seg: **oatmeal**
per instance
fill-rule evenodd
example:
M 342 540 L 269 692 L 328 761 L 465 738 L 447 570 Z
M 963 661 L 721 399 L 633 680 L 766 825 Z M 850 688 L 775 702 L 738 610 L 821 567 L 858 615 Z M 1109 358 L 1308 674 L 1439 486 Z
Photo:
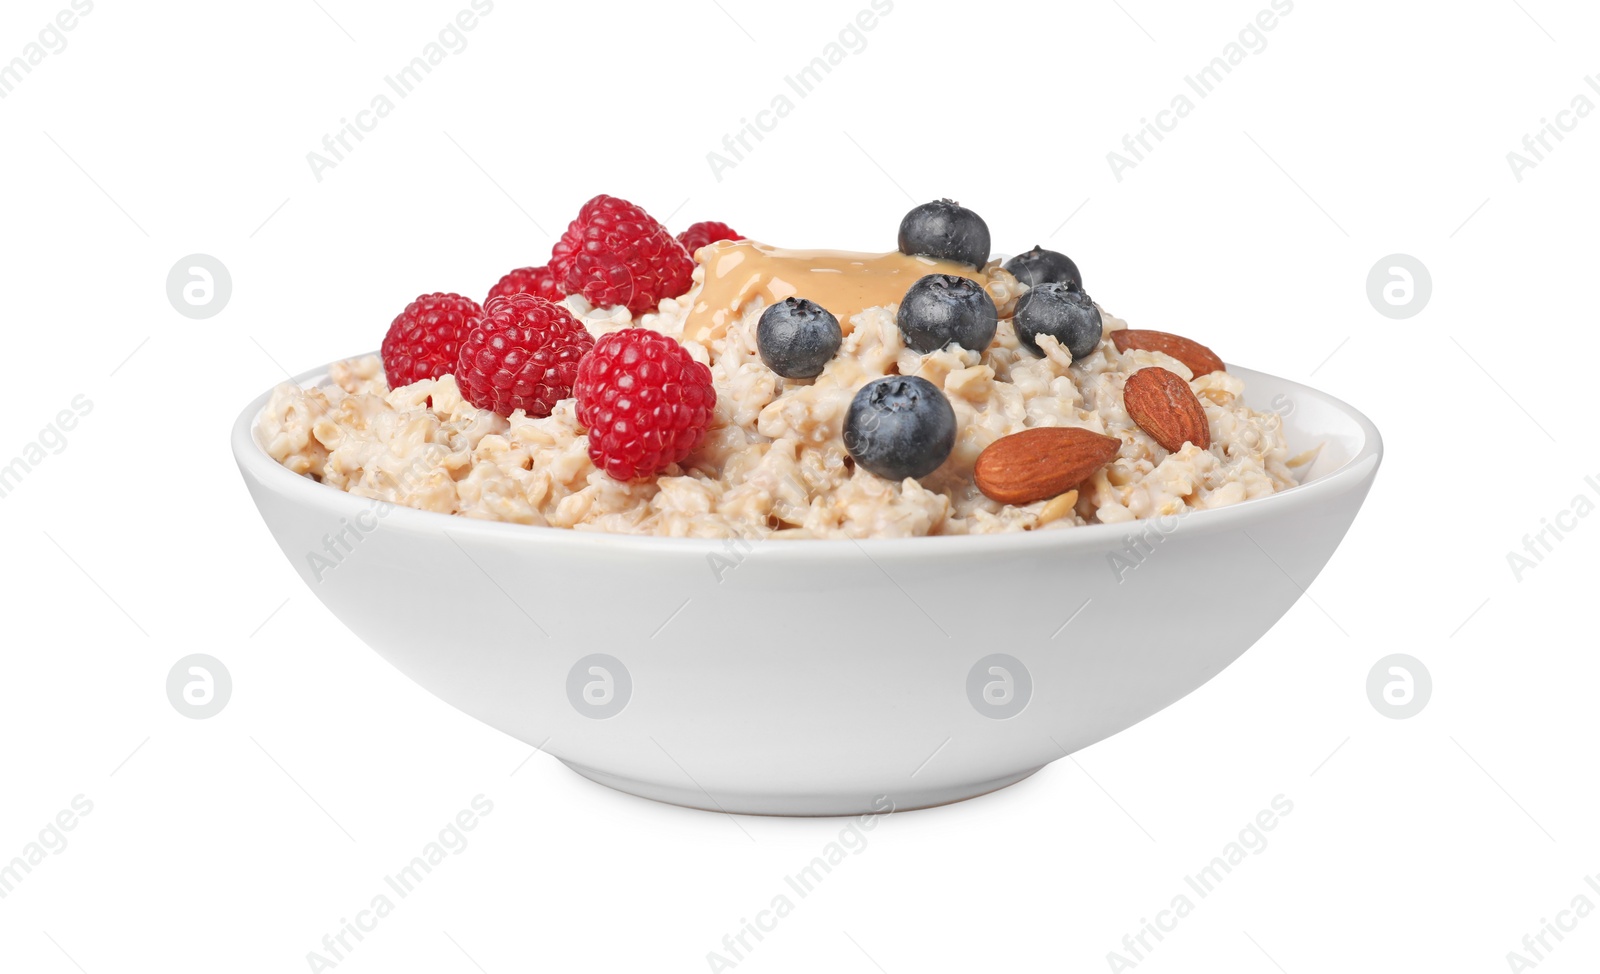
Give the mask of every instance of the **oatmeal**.
M 687 456 L 652 476 L 620 481 L 595 464 L 574 397 L 556 399 L 543 417 L 518 409 L 505 416 L 469 404 L 452 373 L 390 389 L 377 355 L 336 363 L 318 388 L 278 387 L 259 420 L 260 437 L 272 457 L 292 471 L 353 494 L 443 514 L 582 530 L 685 537 L 869 538 L 1059 530 L 1231 505 L 1294 485 L 1281 418 L 1244 405 L 1242 380 L 1221 370 L 1196 376 L 1183 361 L 1153 347 L 1120 349 L 1111 336 L 1128 325 L 1093 305 L 1100 330 L 1078 354 L 1049 330 L 1031 335 L 1038 354 L 1019 336 L 1017 306 L 1031 289 L 994 260 L 977 267 L 922 257 L 783 251 L 749 241 L 721 241 L 698 249 L 689 292 L 660 300 L 636 318 L 624 304 L 597 308 L 579 293 L 560 301 L 594 340 L 633 327 L 669 337 L 708 371 L 716 397 L 701 438 Z M 889 480 L 865 468 L 847 446 L 847 413 L 869 382 L 895 376 L 925 379 L 948 403 L 955 430 L 948 454 L 926 475 Z M 973 475 L 979 454 L 1004 437 L 1037 427 L 1077 427 L 1121 441 L 1114 458 L 1071 489 L 1023 505 L 1004 504 L 985 495 Z M 928 273 L 962 278 L 994 304 L 993 338 L 979 351 L 953 342 L 929 353 L 909 348 L 897 316 L 908 286 Z M 814 378 L 783 378 L 763 360 L 758 333 L 764 311 L 793 296 L 811 299 L 837 319 L 837 350 Z M 1128 412 L 1123 389 L 1131 374 L 1146 368 L 1165 369 L 1193 390 L 1208 430 L 1169 451 Z

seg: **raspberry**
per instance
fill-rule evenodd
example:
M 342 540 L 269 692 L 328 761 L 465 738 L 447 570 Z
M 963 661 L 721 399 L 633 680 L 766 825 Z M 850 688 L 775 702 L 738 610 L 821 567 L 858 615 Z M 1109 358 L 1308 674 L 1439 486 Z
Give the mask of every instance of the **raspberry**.
M 482 312 L 477 302 L 457 294 L 434 293 L 420 296 L 392 321 L 381 347 L 382 360 L 390 388 L 399 388 L 427 379 L 434 379 L 455 370 L 461 342 L 466 336 L 471 319 Z
M 519 408 L 532 417 L 548 417 L 557 402 L 570 396 L 580 359 L 594 347 L 594 340 L 569 310 L 529 293 L 490 298 L 481 316 L 474 320 L 461 346 L 456 378 L 464 398 L 473 405 L 507 417 Z
M 677 340 L 644 328 L 630 328 L 604 335 L 580 364 L 574 388 L 578 421 L 588 429 L 590 460 L 616 480 L 627 481 L 654 474 L 685 459 L 703 440 L 717 399 L 709 368 L 695 361 Z
M 689 290 L 694 266 L 692 258 L 661 224 L 631 202 L 601 194 L 588 201 L 554 247 L 550 265 L 558 284 L 570 294 L 580 294 L 597 308 L 625 305 L 634 317 L 655 309 L 662 298 L 680 296 Z
M 675 237 L 691 255 L 701 248 L 711 243 L 723 240 L 744 240 L 743 236 L 726 224 L 713 221 L 704 221 L 693 224 Z
M 515 269 L 508 273 L 491 289 L 486 300 L 518 293 L 526 293 L 541 297 L 558 304 L 565 294 L 558 284 L 552 271 L 546 266 Z

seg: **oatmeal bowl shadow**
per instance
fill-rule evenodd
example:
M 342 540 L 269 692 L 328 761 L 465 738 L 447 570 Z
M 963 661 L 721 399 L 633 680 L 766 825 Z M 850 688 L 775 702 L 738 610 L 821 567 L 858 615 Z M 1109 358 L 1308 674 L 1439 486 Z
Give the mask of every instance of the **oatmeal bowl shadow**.
M 1203 685 L 1263 636 L 1311 585 L 1349 529 L 1375 477 L 1383 453 L 1380 435 L 1368 418 L 1334 397 L 1271 375 L 1234 368 L 1255 407 L 1279 406 L 1291 444 L 1322 447 L 1298 486 L 1269 496 L 1171 518 L 1002 535 L 900 539 L 731 541 L 627 536 L 492 522 L 383 505 L 295 474 L 268 456 L 257 427 L 270 392 L 247 407 L 233 428 L 232 447 L 251 495 L 274 539 L 318 599 L 361 640 L 414 681 L 460 711 L 545 751 L 597 783 L 654 800 L 727 813 L 841 815 L 929 807 L 996 791 L 1156 713 Z M 303 386 L 328 382 L 325 368 L 297 378 Z M 421 578 L 430 604 L 400 606 L 417 594 Z

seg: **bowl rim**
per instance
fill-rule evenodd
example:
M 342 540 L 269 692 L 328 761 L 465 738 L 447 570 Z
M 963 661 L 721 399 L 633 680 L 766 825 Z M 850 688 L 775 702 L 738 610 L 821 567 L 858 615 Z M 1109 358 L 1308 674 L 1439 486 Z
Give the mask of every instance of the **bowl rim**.
M 1362 434 L 1362 445 L 1343 464 L 1311 481 L 1267 496 L 1220 508 L 1189 511 L 1181 515 L 1185 534 L 1210 533 L 1245 526 L 1296 506 L 1313 508 L 1372 479 L 1383 456 L 1382 434 L 1367 416 L 1337 397 L 1295 381 L 1229 363 L 1227 369 L 1249 384 L 1264 379 L 1288 386 L 1293 396 L 1317 398 L 1356 424 Z M 897 560 L 960 552 L 975 555 L 1012 552 L 1032 546 L 1053 550 L 1102 549 L 1146 531 L 1154 519 L 1140 519 L 1119 524 L 1092 524 L 1070 530 L 861 539 L 821 538 L 787 540 L 763 550 L 763 558 L 778 552 L 795 559 L 830 557 L 852 546 Z M 540 545 L 577 545 L 641 552 L 726 553 L 731 539 L 662 537 L 503 522 L 416 509 L 395 504 L 384 518 L 385 525 L 427 533 L 448 528 L 451 536 Z M 303 493 L 306 504 L 323 507 L 335 516 L 375 502 L 296 474 L 272 458 L 255 437 L 259 419 L 274 392 L 285 383 L 304 387 L 325 380 L 333 362 L 277 383 L 250 402 L 235 421 L 231 435 L 232 451 L 244 477 L 281 494 Z M 768 539 L 748 540 L 752 545 Z

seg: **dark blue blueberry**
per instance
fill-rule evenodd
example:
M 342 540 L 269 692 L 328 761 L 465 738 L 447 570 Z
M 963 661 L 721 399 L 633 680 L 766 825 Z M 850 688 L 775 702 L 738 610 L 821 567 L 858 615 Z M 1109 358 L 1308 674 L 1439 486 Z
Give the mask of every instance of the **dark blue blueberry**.
M 1036 245 L 1032 250 L 1009 259 L 1003 264 L 1003 268 L 1023 283 L 1033 287 L 1048 283 L 1067 283 L 1082 288 L 1082 279 L 1078 268 L 1070 258 L 1058 252 L 1043 249 Z
M 891 481 L 923 477 L 937 469 L 952 451 L 957 431 L 955 414 L 946 396 L 931 382 L 916 376 L 890 376 L 869 382 L 855 396 L 846 414 L 843 440 L 851 456 L 866 470 Z
M 1078 287 L 1061 283 L 1047 283 L 1031 289 L 1018 301 L 1013 320 L 1018 340 L 1036 355 L 1044 355 L 1037 342 L 1038 335 L 1052 335 L 1069 351 L 1075 361 L 1093 353 L 1102 338 L 1102 317 L 1090 297 Z
M 759 319 L 757 330 L 758 349 L 763 362 L 774 372 L 787 378 L 798 379 L 813 378 L 821 373 L 837 352 L 842 342 L 842 331 L 836 317 L 816 303 L 803 298 L 789 297 L 766 308 Z
M 898 307 L 897 324 L 908 346 L 921 353 L 937 351 L 954 341 L 966 348 L 981 352 L 989 346 L 997 329 L 998 315 L 994 301 L 977 281 L 956 275 L 931 274 L 921 278 L 910 287 Z
M 942 199 L 915 207 L 903 219 L 899 227 L 898 248 L 902 254 L 926 256 L 981 267 L 988 261 L 990 250 L 990 233 L 985 221 L 975 213 L 948 199 Z

